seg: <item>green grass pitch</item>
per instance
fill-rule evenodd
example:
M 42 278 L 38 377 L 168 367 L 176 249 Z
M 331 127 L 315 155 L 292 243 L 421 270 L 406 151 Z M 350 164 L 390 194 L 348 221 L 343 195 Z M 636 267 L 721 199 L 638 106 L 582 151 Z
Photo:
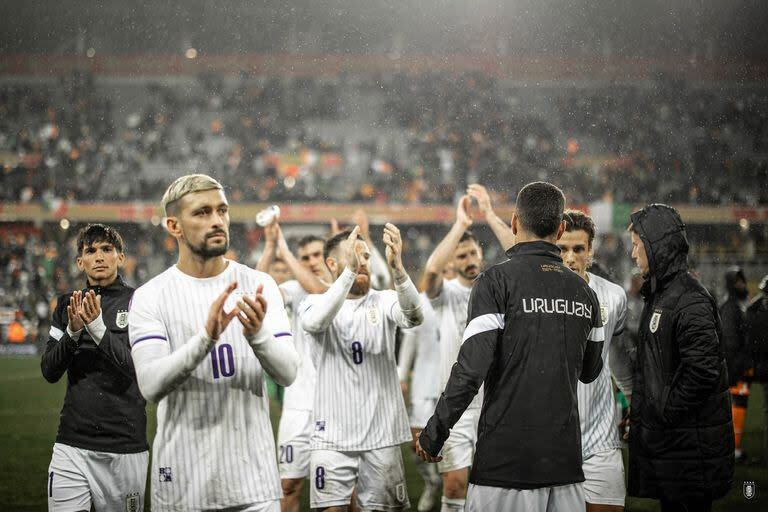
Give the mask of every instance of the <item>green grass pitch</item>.
M 38 358 L 0 358 L 0 511 L 46 511 L 46 485 L 47 469 L 58 424 L 58 418 L 66 386 L 64 378 L 56 385 L 49 384 L 41 377 Z M 715 503 L 715 511 L 751 511 L 768 510 L 768 469 L 764 465 L 737 466 L 733 488 L 727 497 Z M 763 398 L 761 386 L 753 386 L 743 447 L 749 454 L 758 455 L 761 447 Z M 410 500 L 413 511 L 422 489 L 421 479 L 417 474 L 410 455 L 404 446 L 404 455 Z M 628 499 L 627 511 L 653 511 L 659 509 L 653 501 Z M 743 497 L 742 485 L 745 480 L 754 480 L 757 485 L 757 496 L 750 502 Z M 149 407 L 149 436 L 153 435 L 155 426 L 154 407 Z M 302 510 L 309 510 L 307 485 L 304 492 Z M 275 406 L 272 419 L 276 429 L 279 411 Z M 434 510 L 439 511 L 439 499 Z

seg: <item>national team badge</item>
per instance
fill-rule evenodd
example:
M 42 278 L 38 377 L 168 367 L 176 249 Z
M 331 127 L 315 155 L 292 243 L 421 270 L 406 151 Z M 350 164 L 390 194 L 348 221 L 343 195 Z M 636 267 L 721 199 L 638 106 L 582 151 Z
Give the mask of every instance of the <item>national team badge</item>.
M 743 493 L 744 497 L 748 500 L 753 500 L 756 495 L 756 485 L 754 481 L 743 481 Z
M 315 422 L 315 430 L 320 432 L 324 432 L 325 430 L 325 421 L 323 420 L 319 420 Z
M 126 512 L 138 512 L 139 508 L 139 496 L 140 496 L 139 492 L 134 492 L 126 496 Z
M 405 484 L 401 483 L 396 485 L 396 496 L 398 501 L 402 503 L 406 500 L 406 495 Z
M 376 305 L 370 305 L 367 310 L 367 318 L 369 322 L 373 325 L 377 325 L 380 321 L 380 316 L 378 308 Z
M 172 468 L 170 467 L 160 467 L 159 470 L 159 481 L 162 482 L 172 482 Z
M 654 312 L 650 320 L 649 326 L 651 333 L 655 333 L 657 330 L 659 326 L 661 316 L 661 312 L 659 311 L 654 311 Z
M 604 306 L 600 306 L 600 310 L 602 322 L 604 326 L 607 325 L 609 313 L 608 312 L 608 308 Z
M 117 312 L 115 321 L 117 328 L 124 328 L 128 326 L 128 311 L 122 310 Z

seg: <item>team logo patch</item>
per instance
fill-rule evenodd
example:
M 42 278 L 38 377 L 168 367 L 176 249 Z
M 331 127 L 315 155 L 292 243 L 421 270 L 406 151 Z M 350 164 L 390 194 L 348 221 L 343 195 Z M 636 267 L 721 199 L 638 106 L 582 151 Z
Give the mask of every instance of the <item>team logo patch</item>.
M 315 430 L 324 432 L 325 430 L 325 420 L 315 421 Z
M 134 492 L 126 496 L 126 512 L 138 512 L 139 508 L 139 500 L 140 492 Z
M 401 483 L 396 485 L 396 497 L 399 502 L 403 503 L 406 499 L 406 495 L 405 484 Z
M 117 328 L 124 328 L 128 326 L 128 311 L 124 310 L 119 310 L 116 315 L 115 321 Z
M 609 317 L 608 308 L 604 306 L 600 306 L 600 310 L 602 322 L 604 326 L 607 325 L 608 319 Z
M 744 497 L 748 500 L 753 500 L 756 495 L 756 485 L 754 481 L 743 481 L 743 493 Z
M 159 481 L 162 482 L 171 482 L 172 480 L 172 472 L 171 467 L 160 467 L 159 470 Z
M 661 316 L 661 312 L 657 310 L 653 314 L 650 320 L 649 326 L 651 333 L 655 333 L 657 330 L 659 326 Z
M 367 310 L 367 318 L 369 322 L 373 325 L 378 325 L 380 321 L 380 314 L 378 308 L 374 305 L 370 305 Z

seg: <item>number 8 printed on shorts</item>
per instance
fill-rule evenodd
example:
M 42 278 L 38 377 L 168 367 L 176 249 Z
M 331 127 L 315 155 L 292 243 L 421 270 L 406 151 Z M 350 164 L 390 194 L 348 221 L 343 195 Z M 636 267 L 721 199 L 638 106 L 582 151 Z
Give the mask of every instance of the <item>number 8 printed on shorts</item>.
M 325 470 L 323 466 L 317 466 L 315 473 L 315 483 L 316 489 L 320 490 L 324 489 L 325 485 Z

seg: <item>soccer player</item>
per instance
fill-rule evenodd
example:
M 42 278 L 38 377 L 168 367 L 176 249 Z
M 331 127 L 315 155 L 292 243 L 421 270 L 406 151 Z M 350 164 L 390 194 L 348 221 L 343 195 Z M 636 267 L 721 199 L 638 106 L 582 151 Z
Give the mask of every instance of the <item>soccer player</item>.
M 77 235 L 77 266 L 85 275 L 87 288 L 59 297 L 53 314 L 49 338 L 41 362 L 42 375 L 51 383 L 57 382 L 66 371 L 68 379 L 65 399 L 48 474 L 47 493 L 49 510 L 66 511 L 97 510 L 143 510 L 148 455 L 145 403 L 137 384 L 127 336 L 127 312 L 134 289 L 125 284 L 118 272 L 125 259 L 123 239 L 115 229 L 101 224 L 90 224 L 83 228 Z
M 627 398 L 631 397 L 632 373 L 630 357 L 620 339 L 625 327 L 627 304 L 626 292 L 621 287 L 587 271 L 592 261 L 595 226 L 591 218 L 581 211 L 569 210 L 564 213 L 565 231 L 557 242 L 563 262 L 587 282 L 598 298 L 605 335 L 602 357 L 605 363 L 599 377 L 590 384 L 578 383 L 577 391 L 581 432 L 585 495 L 587 512 L 614 512 L 623 510 L 626 492 L 621 444 L 616 426 L 618 421 L 611 379 L 611 372 L 620 388 Z
M 422 324 L 413 328 L 403 330 L 401 339 L 398 363 L 398 372 L 404 393 L 410 393 L 410 407 L 409 416 L 412 438 L 412 449 L 417 471 L 424 481 L 424 488 L 417 505 L 417 511 L 422 512 L 432 510 L 436 493 L 440 490 L 441 479 L 435 465 L 426 463 L 416 456 L 416 441 L 421 430 L 428 420 L 435 408 L 440 391 L 439 370 L 439 328 L 436 315 L 426 294 L 421 294 L 423 318 Z
M 457 361 L 435 411 L 420 436 L 418 449 L 421 457 L 428 462 L 438 461 L 441 447 L 483 383 L 486 387 L 478 434 L 477 452 L 473 461 L 467 498 L 468 511 L 523 510 L 529 511 L 584 510 L 583 479 L 576 383 L 593 381 L 602 371 L 603 330 L 597 298 L 586 282 L 564 265 L 555 242 L 565 229 L 562 219 L 565 199 L 561 190 L 549 183 L 537 182 L 526 185 L 519 192 L 512 224 L 517 243 L 506 252 L 510 259 L 489 269 L 475 280 L 468 308 L 468 321 Z
M 169 186 L 162 199 L 168 232 L 178 241 L 179 262 L 135 291 L 129 317 L 129 333 L 139 386 L 144 397 L 158 403 L 157 431 L 153 445 L 151 502 L 153 511 L 218 509 L 279 512 L 281 491 L 269 416 L 264 373 L 269 374 L 280 385 L 292 384 L 300 360 L 291 340 L 290 325 L 278 287 L 269 275 L 224 258 L 229 244 L 229 206 L 220 183 L 206 175 L 196 174 L 180 177 Z
M 295 278 L 279 285 L 290 320 L 295 344 L 301 358 L 296 379 L 285 391 L 278 431 L 278 461 L 284 497 L 281 502 L 282 512 L 295 512 L 299 510 L 301 492 L 305 479 L 309 477 L 310 455 L 309 447 L 313 424 L 312 411 L 316 374 L 307 342 L 296 313 L 299 305 L 309 294 L 319 294 L 325 292 L 332 280 L 323 259 L 324 240 L 309 234 L 298 241 L 298 259 L 293 255 L 276 220 L 265 228 L 265 247 L 256 269 L 274 267 L 275 258 L 278 254 Z
M 358 233 L 359 228 L 337 234 L 326 242 L 324 253 L 328 267 L 336 280 L 323 295 L 310 295 L 300 306 L 300 322 L 312 339 L 317 376 L 314 405 L 314 431 L 311 441 L 311 507 L 336 511 L 348 510 L 355 485 L 359 506 L 366 510 L 403 510 L 409 506 L 400 444 L 410 440 L 406 409 L 399 384 L 395 359 L 395 336 L 397 327 L 408 328 L 421 324 L 422 314 L 418 292 L 403 268 L 401 232 L 389 222 L 384 229 L 386 260 L 394 274 L 395 290 L 375 291 L 370 289 L 370 250 Z
M 483 267 L 482 250 L 473 234 L 468 230 L 472 223 L 468 210 L 472 199 L 466 195 L 461 198 L 457 208 L 455 221 L 448 233 L 438 245 L 428 259 L 421 286 L 431 300 L 439 323 L 440 371 L 440 390 L 444 389 L 460 348 L 467 319 L 467 307 L 473 283 Z M 437 466 L 443 478 L 442 512 L 464 511 L 468 481 L 468 469 L 472 463 L 477 432 L 477 425 L 482 399 L 482 390 L 469 406 L 458 422 L 453 427 L 443 449 L 442 459 Z M 451 262 L 458 278 L 447 281 L 443 276 L 443 271 Z

